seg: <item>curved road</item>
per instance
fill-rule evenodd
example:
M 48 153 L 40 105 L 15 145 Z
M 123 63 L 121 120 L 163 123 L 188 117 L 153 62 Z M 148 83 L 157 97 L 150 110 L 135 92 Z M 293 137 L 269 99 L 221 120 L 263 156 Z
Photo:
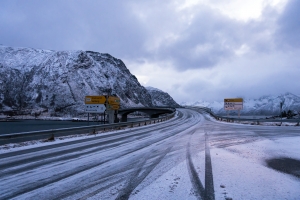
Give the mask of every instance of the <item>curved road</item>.
M 11 152 L 0 153 L 0 199 L 161 199 L 228 199 L 230 188 L 223 193 L 225 186 L 220 187 L 219 170 L 220 166 L 213 164 L 217 157 L 216 149 L 232 151 L 231 147 L 266 140 L 272 140 L 283 137 L 300 137 L 300 127 L 272 127 L 252 126 L 221 123 L 213 120 L 206 114 L 199 110 L 179 109 L 176 117 L 168 121 L 157 124 L 107 133 L 78 140 L 69 141 L 61 143 L 52 143 L 24 150 L 15 150 Z M 296 182 L 296 187 L 300 186 L 298 178 Z M 293 193 L 293 198 L 300 194 Z M 232 189 L 232 197 L 235 190 Z M 183 173 L 179 176 L 178 171 Z M 174 168 L 179 170 L 173 172 Z

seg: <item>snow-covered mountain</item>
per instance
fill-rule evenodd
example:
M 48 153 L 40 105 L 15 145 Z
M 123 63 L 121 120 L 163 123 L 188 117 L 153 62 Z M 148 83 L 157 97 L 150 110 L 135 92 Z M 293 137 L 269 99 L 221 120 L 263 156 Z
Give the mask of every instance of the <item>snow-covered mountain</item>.
M 52 116 L 66 114 L 75 116 L 84 112 L 84 97 L 88 95 L 104 95 L 111 89 L 111 94 L 116 94 L 121 100 L 121 107 L 140 106 L 153 106 L 153 100 L 149 91 L 140 84 L 135 76 L 131 74 L 122 61 L 107 54 L 100 53 L 89 51 L 60 51 L 44 50 L 28 48 L 16 48 L 0 45 L 0 111 L 6 111 L 13 110 L 25 114 L 29 112 L 42 113 Z M 168 105 L 168 101 L 159 102 L 159 98 L 155 99 L 157 105 Z M 175 102 L 170 101 L 171 105 Z
M 152 103 L 155 106 L 167 106 L 176 107 L 180 107 L 180 105 L 176 103 L 173 99 L 168 93 L 164 92 L 163 91 L 156 88 L 150 87 L 146 87 L 146 88 L 150 94 L 151 95 Z
M 280 102 L 284 102 L 282 109 L 284 111 L 292 110 L 293 111 L 300 111 L 300 96 L 295 95 L 291 93 L 287 92 L 287 93 L 277 96 L 263 96 L 257 99 L 244 99 L 244 106 L 242 112 L 241 110 L 241 114 L 247 115 L 247 114 L 251 115 L 255 114 L 256 115 L 279 115 L 280 111 Z M 216 113 L 220 114 L 224 114 L 227 112 L 223 109 L 224 105 L 224 101 L 205 102 L 207 101 L 198 101 L 193 103 L 189 102 L 184 102 L 180 104 L 183 106 L 201 106 L 210 108 Z M 233 112 L 235 111 L 230 111 Z

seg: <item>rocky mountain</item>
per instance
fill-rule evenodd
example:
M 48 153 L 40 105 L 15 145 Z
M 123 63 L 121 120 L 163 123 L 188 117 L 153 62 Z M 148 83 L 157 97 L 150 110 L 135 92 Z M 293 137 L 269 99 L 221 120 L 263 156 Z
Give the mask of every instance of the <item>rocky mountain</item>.
M 146 87 L 147 90 L 151 96 L 152 102 L 153 105 L 156 106 L 163 106 L 163 107 L 167 106 L 176 107 L 180 107 L 180 105 L 176 103 L 173 99 L 168 93 L 164 92 L 163 91 L 156 88 L 150 87 Z
M 140 84 L 135 76 L 131 74 L 122 61 L 108 54 L 99 53 L 90 51 L 60 51 L 44 50 L 28 48 L 16 48 L 0 45 L 0 111 L 4 112 L 13 111 L 18 114 L 36 113 L 51 116 L 64 116 L 62 115 L 76 116 L 84 113 L 84 97 L 90 95 L 103 95 L 109 92 L 118 96 L 121 100 L 121 108 L 128 107 L 153 106 L 153 102 L 150 92 Z M 156 98 L 155 102 L 159 105 L 169 103 L 166 101 L 162 102 L 156 101 L 160 98 Z M 175 102 L 170 101 L 172 105 Z
M 257 99 L 244 99 L 244 106 L 242 112 L 241 110 L 241 114 L 246 115 L 279 115 L 280 111 L 280 102 L 284 102 L 282 109 L 283 111 L 287 111 L 290 110 L 296 112 L 294 113 L 300 112 L 300 96 L 295 95 L 291 93 L 287 92 L 287 93 L 279 95 L 280 96 L 271 96 L 269 95 L 263 96 Z M 224 106 L 224 102 L 222 101 L 207 102 L 205 101 L 196 101 L 198 102 L 190 103 L 184 102 L 180 105 L 187 106 L 185 105 L 194 106 L 201 106 L 211 108 L 215 113 L 222 114 L 226 114 L 226 112 L 223 108 Z M 233 112 L 235 111 L 230 111 Z

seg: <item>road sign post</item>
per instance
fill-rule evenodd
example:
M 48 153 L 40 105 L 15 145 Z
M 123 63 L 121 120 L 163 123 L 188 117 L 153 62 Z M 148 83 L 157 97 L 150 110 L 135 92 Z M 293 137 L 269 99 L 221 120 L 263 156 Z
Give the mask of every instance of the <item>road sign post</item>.
M 111 96 L 107 95 L 108 96 L 86 96 L 85 99 L 85 112 L 89 113 L 106 113 L 108 114 L 109 123 L 113 123 L 114 121 L 118 121 L 116 120 L 117 116 L 117 112 L 120 108 L 120 98 L 119 98 L 115 96 Z M 105 114 L 104 115 L 104 122 L 105 120 Z
M 119 98 L 115 96 L 107 96 L 106 99 L 107 99 L 106 102 L 106 111 L 108 114 L 109 123 L 113 123 L 118 121 L 117 119 L 117 115 L 118 111 L 120 108 L 120 98 Z
M 225 99 L 224 100 L 224 108 L 227 112 L 227 116 L 230 110 L 238 110 L 238 116 L 240 119 L 240 110 L 244 109 L 243 108 L 243 98 L 227 98 Z

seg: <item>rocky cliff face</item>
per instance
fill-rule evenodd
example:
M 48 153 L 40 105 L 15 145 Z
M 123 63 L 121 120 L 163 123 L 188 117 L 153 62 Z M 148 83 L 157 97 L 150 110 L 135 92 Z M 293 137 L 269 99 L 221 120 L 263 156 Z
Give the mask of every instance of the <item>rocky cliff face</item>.
M 0 45 L 0 111 L 4 112 L 13 110 L 19 114 L 38 113 L 43 113 L 50 116 L 60 116 L 67 115 L 74 116 L 83 114 L 84 110 L 84 97 L 90 95 L 100 95 L 107 94 L 109 89 L 112 94 L 116 94 L 121 100 L 121 107 L 140 106 L 153 106 L 151 95 L 138 81 L 134 75 L 132 75 L 121 60 L 113 57 L 111 55 L 88 51 L 59 51 L 41 50 L 29 48 L 14 48 Z
M 152 103 L 155 106 L 172 107 L 180 107 L 180 105 L 175 102 L 171 96 L 167 93 L 160 90 L 156 88 L 150 87 L 146 87 L 146 88 L 150 94 L 151 95 Z

